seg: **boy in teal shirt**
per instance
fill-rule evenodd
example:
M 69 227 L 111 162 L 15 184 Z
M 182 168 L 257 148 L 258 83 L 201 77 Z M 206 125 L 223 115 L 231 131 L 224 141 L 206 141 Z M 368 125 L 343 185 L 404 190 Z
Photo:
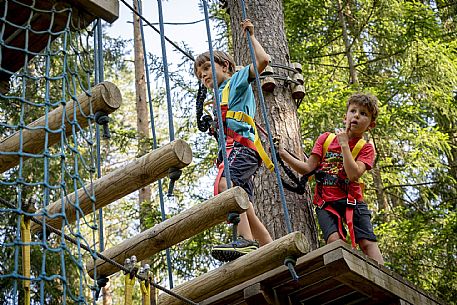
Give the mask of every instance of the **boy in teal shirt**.
M 227 155 L 232 183 L 243 188 L 248 194 L 251 202 L 248 210 L 240 215 L 240 221 L 238 225 L 238 233 L 240 237 L 234 242 L 213 247 L 212 254 L 216 259 L 223 261 L 230 261 L 257 249 L 259 245 L 255 240 L 262 246 L 272 241 L 269 233 L 256 215 L 252 204 L 253 194 L 253 178 L 261 162 L 259 155 L 254 145 L 255 137 L 253 127 L 245 121 L 230 117 L 227 113 L 232 112 L 241 112 L 252 118 L 255 116 L 256 106 L 252 89 L 249 83 L 256 77 L 253 64 L 247 66 L 235 73 L 235 63 L 231 56 L 221 51 L 215 51 L 214 56 L 216 75 L 215 75 L 218 85 L 218 93 L 221 101 L 224 120 L 224 133 L 226 137 Z M 194 66 L 194 73 L 204 86 L 210 89 L 214 89 L 212 72 L 209 51 L 197 56 Z M 262 72 L 269 62 L 270 57 L 254 36 L 254 27 L 248 18 L 242 22 L 242 28 L 249 33 L 254 50 L 258 72 Z M 227 190 L 227 184 L 223 170 L 222 151 L 218 152 L 219 173 L 215 185 L 215 194 Z

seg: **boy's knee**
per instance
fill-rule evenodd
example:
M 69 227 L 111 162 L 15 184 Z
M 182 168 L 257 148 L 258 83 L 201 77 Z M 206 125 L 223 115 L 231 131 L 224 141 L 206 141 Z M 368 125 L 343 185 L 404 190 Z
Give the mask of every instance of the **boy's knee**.
M 359 245 L 361 249 L 364 253 L 370 249 L 371 248 L 375 246 L 376 246 L 377 243 L 373 241 L 365 239 L 361 239 L 359 242 Z
M 329 244 L 338 240 L 340 240 L 340 236 L 339 236 L 338 232 L 333 232 L 335 233 L 331 233 L 327 239 L 326 243 Z

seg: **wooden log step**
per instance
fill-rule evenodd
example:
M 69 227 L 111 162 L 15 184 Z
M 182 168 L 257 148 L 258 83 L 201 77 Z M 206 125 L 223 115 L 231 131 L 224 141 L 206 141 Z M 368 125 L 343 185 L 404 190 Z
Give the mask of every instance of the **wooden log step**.
M 138 261 L 145 259 L 157 253 L 218 224 L 226 220 L 228 213 L 233 212 L 243 213 L 249 206 L 249 199 L 247 193 L 240 187 L 234 187 L 208 200 L 201 204 L 196 205 L 180 213 L 129 239 L 114 247 L 102 252 L 103 255 L 123 265 L 125 259 L 135 255 Z M 99 259 L 96 262 L 97 276 L 100 277 L 108 276 L 120 270 L 106 261 Z M 88 262 L 86 268 L 90 276 L 93 277 L 94 271 L 94 260 Z
M 105 112 L 107 114 L 111 113 L 118 109 L 122 102 L 122 96 L 117 86 L 110 82 L 103 82 L 93 87 L 91 91 L 92 97 L 84 93 L 78 96 L 78 105 L 75 105 L 74 101 L 68 101 L 65 107 L 61 106 L 55 109 L 48 114 L 48 119 L 47 128 L 50 130 L 59 130 L 64 122 L 66 135 L 72 134 L 72 121 L 77 121 L 81 128 L 87 127 L 89 123 L 88 117 L 92 108 L 94 114 L 99 111 Z M 48 147 L 53 145 L 61 141 L 61 133 L 45 132 L 45 117 L 43 116 L 30 124 L 22 130 L 22 152 L 26 153 L 35 154 L 42 152 L 44 149 L 44 144 L 46 133 L 48 141 Z M 0 151 L 12 153 L 20 151 L 20 132 L 18 131 L 0 142 Z M 2 173 L 18 164 L 20 159 L 19 155 L 13 154 L 0 155 L 0 173 Z M 64 109 L 67 119 L 62 123 L 62 117 Z M 76 110 L 76 118 L 74 118 L 74 107 Z
M 310 247 L 304 235 L 300 232 L 293 232 L 231 262 L 187 282 L 172 289 L 172 291 L 195 302 L 200 302 L 208 298 L 275 268 L 284 264 L 284 260 L 288 257 L 292 257 L 297 258 L 310 251 Z M 166 305 L 183 304 L 181 301 L 165 293 L 159 294 L 159 305 Z
M 93 182 L 94 197 L 89 197 L 83 188 L 78 189 L 76 193 L 78 197 L 78 209 L 86 215 L 93 212 L 93 205 L 92 198 L 95 198 L 95 209 L 99 209 L 157 180 L 167 176 L 169 167 L 180 169 L 191 163 L 192 159 L 192 154 L 190 146 L 183 140 L 178 139 L 153 151 L 114 171 L 98 179 Z M 65 196 L 65 215 L 67 223 L 73 223 L 76 218 L 76 210 L 74 205 L 76 201 L 76 197 L 75 192 Z M 62 204 L 61 200 L 57 200 L 46 207 L 47 216 L 51 216 L 62 212 Z M 63 217 L 50 218 L 46 217 L 46 223 L 58 229 L 61 228 Z M 41 229 L 41 225 L 33 223 L 31 227 L 32 232 L 36 232 Z M 90 191 L 91 187 L 87 185 L 85 189 Z M 37 216 L 38 219 L 43 219 L 45 216 Z M 42 209 L 38 214 L 43 213 Z

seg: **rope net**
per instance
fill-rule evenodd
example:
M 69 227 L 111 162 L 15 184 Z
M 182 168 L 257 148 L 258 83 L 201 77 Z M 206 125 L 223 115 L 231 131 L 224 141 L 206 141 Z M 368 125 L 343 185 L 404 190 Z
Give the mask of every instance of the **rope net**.
M 94 58 L 92 33 L 86 29 L 92 21 L 65 1 L 37 1 L 33 0 L 7 1 L 0 3 L 0 166 L 0 196 L 3 201 L 13 205 L 0 204 L 0 304 L 90 304 L 92 282 L 86 275 L 83 266 L 83 255 L 88 260 L 91 256 L 81 249 L 82 245 L 95 250 L 95 236 L 97 228 L 94 213 L 86 215 L 80 207 L 80 198 L 90 198 L 91 212 L 95 211 L 93 183 L 96 166 L 96 138 L 93 106 Z M 50 219 L 57 222 L 53 226 L 62 232 L 61 237 L 46 230 L 44 226 L 36 226 L 37 234 L 30 234 L 30 217 L 36 217 L 44 225 L 49 219 L 42 217 L 50 214 L 48 208 L 56 204 L 59 208 Z M 74 221 L 68 221 L 64 206 L 74 211 Z M 67 242 L 63 237 L 64 233 L 72 237 L 76 243 Z M 90 241 L 82 236 L 91 236 Z

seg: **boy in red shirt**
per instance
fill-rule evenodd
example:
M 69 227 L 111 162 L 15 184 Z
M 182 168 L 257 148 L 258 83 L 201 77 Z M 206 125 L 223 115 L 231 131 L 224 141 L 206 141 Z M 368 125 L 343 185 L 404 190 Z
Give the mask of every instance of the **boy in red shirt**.
M 375 121 L 379 111 L 377 98 L 368 94 L 356 93 L 348 99 L 346 113 L 344 117 L 345 129 L 336 130 L 336 136 L 328 132 L 320 135 L 317 140 L 310 156 L 306 162 L 300 161 L 288 153 L 280 143 L 278 151 L 281 159 L 299 173 L 303 175 L 315 171 L 316 185 L 313 203 L 318 206 L 316 212 L 319 224 L 324 234 L 324 238 L 327 244 L 340 239 L 345 240 L 346 233 L 342 224 L 342 220 L 346 220 L 354 248 L 356 242 L 365 254 L 382 264 L 384 261 L 376 241 L 371 222 L 371 213 L 363 199 L 362 189 L 358 181 L 365 171 L 372 168 L 375 156 L 373 145 L 362 140 L 364 132 L 375 127 Z

